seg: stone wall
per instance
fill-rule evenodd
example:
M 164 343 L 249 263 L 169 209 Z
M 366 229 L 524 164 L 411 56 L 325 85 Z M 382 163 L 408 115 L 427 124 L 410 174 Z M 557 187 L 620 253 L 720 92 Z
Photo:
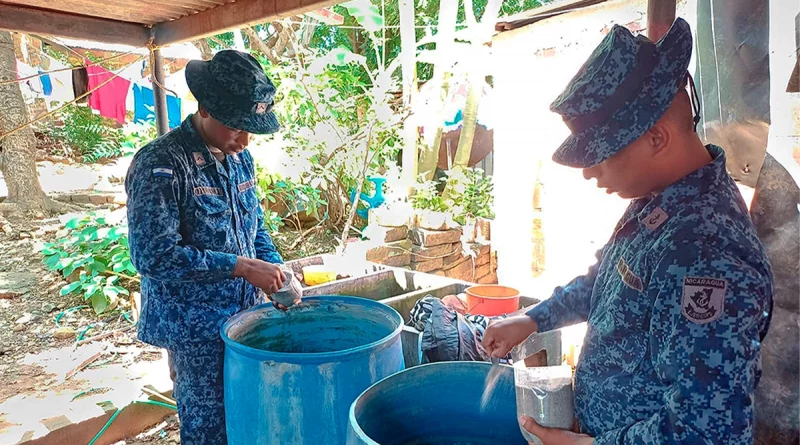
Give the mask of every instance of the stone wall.
M 492 250 L 487 221 L 483 223 L 482 229 L 476 239 L 474 227 L 470 226 L 464 227 L 447 223 L 436 229 L 423 227 L 416 223 L 392 226 L 373 220 L 363 233 L 370 239 L 351 243 L 347 249 L 362 249 L 367 261 L 451 278 L 481 284 L 497 284 L 497 253 Z

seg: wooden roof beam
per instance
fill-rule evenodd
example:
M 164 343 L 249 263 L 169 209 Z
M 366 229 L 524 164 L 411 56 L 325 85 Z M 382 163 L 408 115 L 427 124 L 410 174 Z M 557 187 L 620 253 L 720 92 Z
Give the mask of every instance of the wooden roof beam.
M 105 19 L 84 16 L 26 7 L 21 7 L 0 3 L 0 29 L 31 34 L 40 34 L 87 40 L 100 41 L 108 43 L 131 45 L 137 47 L 146 47 L 150 34 L 150 29 L 142 25 Z
M 154 25 L 155 31 L 155 45 L 160 47 L 204 37 L 224 32 L 233 29 L 263 23 L 330 6 L 343 0 L 239 0 L 234 3 L 230 3 L 172 21 Z

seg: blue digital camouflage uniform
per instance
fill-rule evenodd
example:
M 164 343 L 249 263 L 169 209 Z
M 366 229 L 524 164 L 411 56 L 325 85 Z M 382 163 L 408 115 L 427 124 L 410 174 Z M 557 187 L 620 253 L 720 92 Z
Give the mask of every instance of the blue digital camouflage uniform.
M 241 278 L 231 278 L 237 255 L 280 264 L 283 260 L 263 226 L 263 212 L 256 195 L 253 158 L 247 150 L 237 155 L 228 155 L 224 164 L 215 159 L 193 126 L 190 117 L 180 127 L 147 145 L 136 154 L 126 179 L 128 198 L 128 217 L 131 259 L 142 277 L 141 291 L 142 301 L 139 337 L 142 341 L 166 348 L 169 352 L 181 422 L 181 439 L 183 444 L 226 444 L 222 386 L 223 346 L 218 329 L 230 316 L 242 310 L 263 302 L 263 292 Z
M 655 197 L 634 200 L 621 219 L 611 240 L 598 252 L 598 262 L 586 274 L 555 290 L 553 296 L 528 312 L 542 332 L 588 320 L 587 333 L 575 377 L 576 415 L 584 432 L 595 437 L 595 444 L 672 444 L 753 443 L 753 395 L 760 376 L 760 341 L 768 328 L 772 297 L 772 276 L 770 266 L 750 220 L 745 203 L 725 168 L 725 155 L 719 147 L 708 146 L 713 162 L 675 183 Z

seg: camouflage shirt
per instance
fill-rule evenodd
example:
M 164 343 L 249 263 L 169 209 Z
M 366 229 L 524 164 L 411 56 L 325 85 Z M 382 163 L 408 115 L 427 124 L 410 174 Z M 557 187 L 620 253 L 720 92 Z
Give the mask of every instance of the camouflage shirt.
M 180 343 L 219 339 L 219 326 L 233 314 L 262 301 L 261 291 L 241 278 L 232 278 L 232 272 L 238 256 L 256 258 L 273 263 L 281 263 L 282 259 L 263 225 L 263 212 L 256 195 L 253 158 L 247 150 L 237 155 L 229 155 L 223 164 L 214 158 L 188 118 L 179 128 L 157 139 L 141 149 L 135 156 L 128 173 L 125 184 L 128 195 L 128 218 L 131 261 L 142 276 L 141 291 L 142 302 L 139 336 L 142 341 L 168 348 Z
M 586 274 L 555 290 L 552 297 L 529 311 L 542 332 L 588 320 L 588 328 L 574 382 L 576 415 L 584 431 L 595 438 L 595 444 L 676 444 L 753 443 L 753 395 L 761 373 L 760 343 L 768 328 L 772 302 L 772 271 L 749 217 L 745 203 L 725 169 L 725 155 L 719 147 L 707 147 L 714 161 L 675 183 L 655 197 L 634 200 L 621 219 L 611 240 L 598 252 L 598 262 Z

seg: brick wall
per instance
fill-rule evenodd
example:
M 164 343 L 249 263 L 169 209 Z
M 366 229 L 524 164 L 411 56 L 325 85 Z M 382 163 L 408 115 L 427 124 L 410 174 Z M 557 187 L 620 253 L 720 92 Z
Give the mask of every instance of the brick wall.
M 497 284 L 497 254 L 491 248 L 489 221 L 484 221 L 477 230 L 470 226 L 466 228 L 458 225 L 446 224 L 436 229 L 421 226 L 417 223 L 390 227 L 374 221 L 363 231 L 370 240 L 351 243 L 352 248 L 364 250 L 367 261 L 456 279 L 481 284 Z

